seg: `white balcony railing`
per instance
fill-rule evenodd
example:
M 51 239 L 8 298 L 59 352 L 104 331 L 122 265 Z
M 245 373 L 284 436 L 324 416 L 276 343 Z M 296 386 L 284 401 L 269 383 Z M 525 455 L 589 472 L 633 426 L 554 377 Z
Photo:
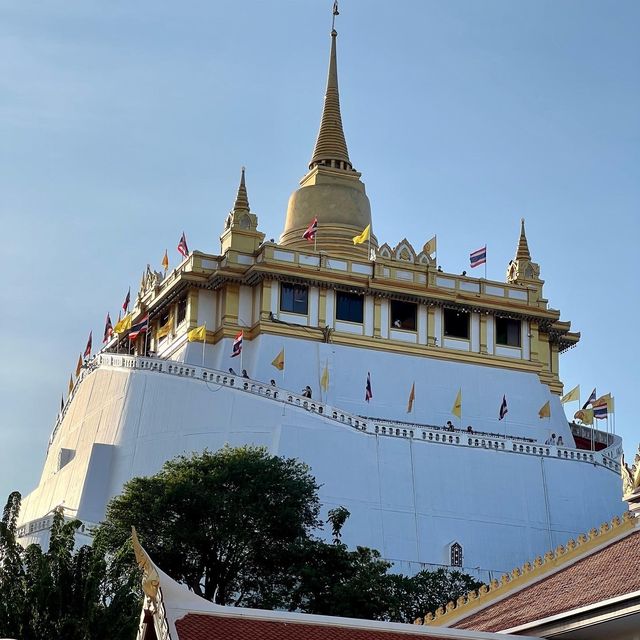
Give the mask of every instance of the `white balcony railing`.
M 304 397 L 274 386 L 226 372 L 159 358 L 114 354 L 97 354 L 83 369 L 65 406 L 59 415 L 48 445 L 53 442 L 75 392 L 86 376 L 99 367 L 106 367 L 132 369 L 188 378 L 193 380 L 222 386 L 244 393 L 248 393 L 314 413 L 326 419 L 370 435 L 411 439 L 424 442 L 560 459 L 599 465 L 619 474 L 620 470 L 619 458 L 614 459 L 613 455 L 620 445 L 618 437 L 609 448 L 596 452 L 538 443 L 531 439 L 513 436 L 457 430 L 452 431 L 436 426 L 365 417 L 349 413 L 325 403 Z

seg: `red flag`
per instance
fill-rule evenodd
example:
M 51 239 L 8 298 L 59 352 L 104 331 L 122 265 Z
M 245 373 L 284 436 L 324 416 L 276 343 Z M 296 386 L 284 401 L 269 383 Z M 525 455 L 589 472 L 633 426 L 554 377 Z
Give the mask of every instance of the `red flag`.
M 89 335 L 88 341 L 84 352 L 84 357 L 86 358 L 90 356 L 91 355 L 92 347 L 92 330 Z
M 185 258 L 189 255 L 189 250 L 187 244 L 185 233 L 183 232 L 177 247 L 178 252 Z
M 305 239 L 309 241 L 314 241 L 318 226 L 318 221 L 316 216 L 313 220 L 302 236 Z
M 130 303 L 130 287 L 123 303 L 122 308 L 125 314 L 127 313 L 128 307 Z

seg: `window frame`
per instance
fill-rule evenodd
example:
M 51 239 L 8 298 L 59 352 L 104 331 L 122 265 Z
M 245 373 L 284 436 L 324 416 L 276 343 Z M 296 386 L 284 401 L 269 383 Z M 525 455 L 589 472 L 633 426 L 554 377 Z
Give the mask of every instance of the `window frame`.
M 417 331 L 418 317 L 418 304 L 416 303 L 392 299 L 389 302 L 389 321 L 390 329 L 403 331 L 407 331 L 415 333 Z M 403 326 L 406 320 L 406 315 L 395 313 L 394 315 L 393 308 L 394 304 L 404 305 L 407 309 L 410 305 L 413 309 L 412 327 Z M 394 321 L 400 319 L 402 323 L 400 327 L 394 325 Z M 397 317 L 393 317 L 400 315 L 404 318 Z
M 504 316 L 495 316 L 494 324 L 495 334 L 495 342 L 496 346 L 516 348 L 522 348 L 522 320 L 515 318 L 511 318 Z M 517 331 L 515 334 L 517 338 L 517 344 L 513 344 L 509 343 L 509 336 L 508 323 L 517 323 L 518 327 Z M 507 322 L 505 329 L 506 333 L 506 342 L 500 342 L 499 337 L 498 320 Z
M 304 316 L 308 316 L 309 312 L 309 286 L 305 284 L 300 284 L 289 282 L 280 282 L 279 305 L 278 307 L 280 312 L 289 313 Z M 304 291 L 305 295 L 304 305 L 305 309 L 304 311 L 296 310 L 295 289 L 297 288 Z M 283 300 L 286 287 L 291 289 L 291 309 L 283 308 Z
M 335 317 L 336 321 L 362 325 L 364 324 L 364 318 L 365 296 L 361 294 L 344 291 L 335 291 Z M 353 301 L 359 300 L 361 304 L 360 313 L 361 320 L 339 317 L 340 307 L 339 301 L 340 295 L 349 298 Z
M 471 314 L 468 312 L 460 310 L 443 308 L 442 319 L 442 329 L 444 338 L 449 338 L 468 341 L 470 340 L 471 332 Z M 452 334 L 447 332 L 447 314 L 456 314 L 456 316 L 464 315 L 467 319 L 466 328 L 466 336 Z

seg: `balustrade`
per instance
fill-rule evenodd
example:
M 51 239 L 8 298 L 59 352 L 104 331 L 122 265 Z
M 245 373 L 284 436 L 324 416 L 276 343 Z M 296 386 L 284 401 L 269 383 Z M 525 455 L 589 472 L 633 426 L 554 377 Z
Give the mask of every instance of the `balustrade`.
M 615 441 L 609 448 L 596 453 L 548 445 L 537 444 L 534 439 L 481 432 L 449 431 L 442 427 L 358 416 L 279 388 L 233 374 L 182 363 L 147 357 L 109 354 L 98 354 L 84 368 L 63 410 L 58 417 L 49 444 L 53 441 L 75 391 L 87 375 L 100 366 L 141 370 L 183 377 L 224 386 L 279 402 L 321 415 L 325 418 L 370 434 L 411 439 L 418 433 L 422 441 L 448 445 L 462 446 L 529 455 L 551 457 L 555 451 L 556 458 L 598 464 L 619 474 L 620 465 L 609 456 L 621 446 Z

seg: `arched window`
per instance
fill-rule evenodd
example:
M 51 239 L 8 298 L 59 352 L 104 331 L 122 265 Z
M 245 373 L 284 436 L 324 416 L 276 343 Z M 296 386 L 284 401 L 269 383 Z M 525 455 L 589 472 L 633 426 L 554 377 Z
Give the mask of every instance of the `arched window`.
M 451 545 L 450 550 L 450 565 L 456 567 L 463 567 L 463 548 L 457 541 Z

